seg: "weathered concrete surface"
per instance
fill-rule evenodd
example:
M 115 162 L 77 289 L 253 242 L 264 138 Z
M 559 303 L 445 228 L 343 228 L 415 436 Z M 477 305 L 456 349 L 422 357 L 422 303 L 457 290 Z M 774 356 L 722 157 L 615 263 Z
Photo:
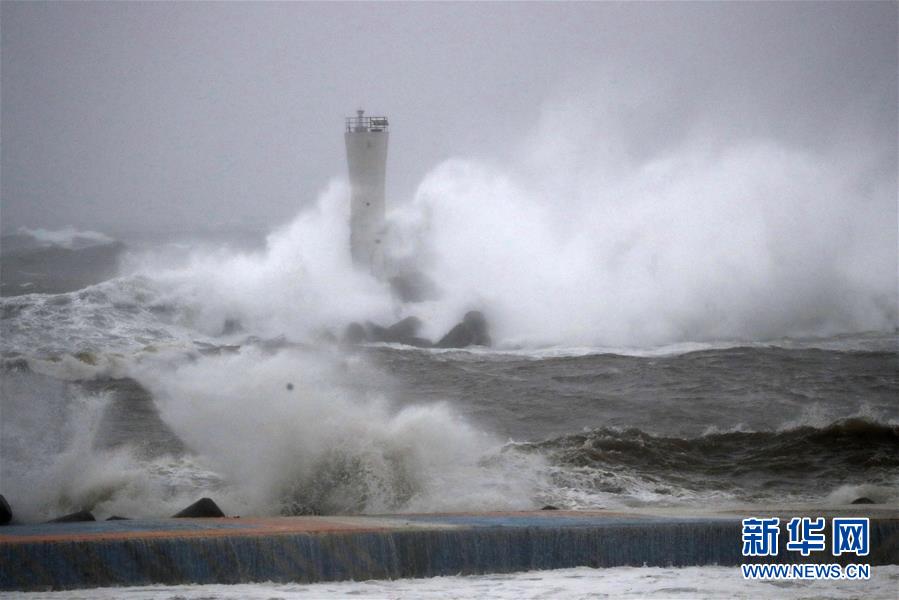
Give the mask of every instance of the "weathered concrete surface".
M 793 516 L 866 516 L 871 518 L 871 554 L 861 559 L 840 557 L 839 562 L 862 562 L 870 564 L 899 564 L 899 509 L 869 506 L 833 509 L 710 512 L 675 510 L 651 510 L 627 512 L 578 512 L 562 511 L 361 517 L 309 517 L 254 519 L 140 520 L 8 526 L 0 530 L 0 589 L 54 589 L 157 584 L 313 581 L 437 576 L 589 566 L 737 565 L 741 563 L 741 517 L 778 515 L 783 523 Z M 786 534 L 781 535 L 781 555 L 770 562 L 838 562 L 829 552 L 813 553 L 809 558 L 784 550 Z

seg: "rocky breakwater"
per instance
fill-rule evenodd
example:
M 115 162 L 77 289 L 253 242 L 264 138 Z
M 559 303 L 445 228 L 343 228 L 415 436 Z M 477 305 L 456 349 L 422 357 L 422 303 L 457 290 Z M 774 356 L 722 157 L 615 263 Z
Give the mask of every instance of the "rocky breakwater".
M 458 324 L 437 341 L 434 342 L 418 335 L 423 324 L 421 320 L 413 316 L 407 317 L 389 326 L 385 327 L 372 322 L 352 323 L 344 330 L 343 342 L 349 344 L 376 343 L 393 343 L 425 348 L 464 348 L 472 346 L 491 346 L 488 321 L 481 311 L 469 311 Z

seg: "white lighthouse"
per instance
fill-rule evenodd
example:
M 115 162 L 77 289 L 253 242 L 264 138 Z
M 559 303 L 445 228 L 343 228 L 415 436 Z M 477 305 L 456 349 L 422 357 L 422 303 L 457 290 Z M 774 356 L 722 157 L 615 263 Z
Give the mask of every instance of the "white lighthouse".
M 388 121 L 386 117 L 366 117 L 363 110 L 357 110 L 357 117 L 347 117 L 345 139 L 351 192 L 351 223 L 350 246 L 354 264 L 371 272 L 378 277 L 384 276 L 385 208 L 385 177 L 388 140 Z

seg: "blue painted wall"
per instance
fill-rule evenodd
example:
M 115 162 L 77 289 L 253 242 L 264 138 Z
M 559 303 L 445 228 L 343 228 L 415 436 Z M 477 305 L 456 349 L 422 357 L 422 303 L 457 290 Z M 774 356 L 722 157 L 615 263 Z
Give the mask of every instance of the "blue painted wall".
M 216 583 L 356 580 L 502 572 L 573 567 L 735 565 L 745 561 L 740 554 L 741 529 L 739 520 L 707 520 L 577 518 L 567 521 L 562 515 L 545 519 L 517 517 L 428 517 L 420 520 L 458 527 L 439 529 L 402 528 L 377 532 L 333 532 L 321 533 L 187 537 L 143 538 L 90 541 L 0 542 L 0 589 L 57 589 L 154 584 Z M 892 520 L 871 521 L 871 555 L 860 561 L 872 564 L 899 564 L 899 522 Z M 835 562 L 827 552 L 804 559 L 797 553 L 783 553 L 771 562 Z M 98 523 L 91 527 L 131 527 L 139 537 L 140 523 L 107 526 Z

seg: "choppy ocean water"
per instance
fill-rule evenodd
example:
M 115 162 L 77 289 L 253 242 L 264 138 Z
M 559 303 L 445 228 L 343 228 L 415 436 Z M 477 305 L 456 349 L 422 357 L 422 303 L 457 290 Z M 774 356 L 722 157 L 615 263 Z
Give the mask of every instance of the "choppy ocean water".
M 232 514 L 352 513 L 533 508 L 549 504 L 563 508 L 614 508 L 649 505 L 705 507 L 778 503 L 841 504 L 862 496 L 881 503 L 899 503 L 899 335 L 894 331 L 754 340 L 684 340 L 640 346 L 528 343 L 500 334 L 494 349 L 434 350 L 379 344 L 351 347 L 336 342 L 346 316 L 365 309 L 342 299 L 350 290 L 326 288 L 332 279 L 349 286 L 355 296 L 390 305 L 372 283 L 352 273 L 315 273 L 310 262 L 291 272 L 288 257 L 309 239 L 290 232 L 257 249 L 189 251 L 184 244 L 154 245 L 149 251 L 130 254 L 131 269 L 120 266 L 121 276 L 67 292 L 10 296 L 0 299 L 3 370 L 2 490 L 27 521 L 87 507 L 103 515 L 160 516 L 201 495 L 213 496 Z M 13 256 L 24 265 L 49 260 L 41 286 L 50 289 L 73 282 L 54 278 L 72 265 L 89 278 L 98 243 L 120 254 L 122 248 L 95 234 L 73 238 L 92 252 L 81 256 L 75 243 Z M 399 308 L 394 303 L 384 319 L 411 313 L 438 321 L 449 308 L 431 302 Z M 107 262 L 93 270 L 99 281 L 109 275 Z
M 608 569 L 581 568 L 508 574 L 382 581 L 346 582 L 304 585 L 292 584 L 262 584 L 223 586 L 201 586 L 110 588 L 70 592 L 13 594 L 10 598 L 47 599 L 91 599 L 122 598 L 128 600 L 227 600 L 231 599 L 270 600 L 293 598 L 431 599 L 458 598 L 534 599 L 551 598 L 592 599 L 596 598 L 723 599 L 742 599 L 769 598 L 783 600 L 847 598 L 894 599 L 899 585 L 899 566 L 875 567 L 867 581 L 826 581 L 780 582 L 739 580 L 739 569 L 726 567 L 642 568 L 621 567 Z
M 99 514 L 164 515 L 190 498 L 211 495 L 236 514 L 285 514 L 534 508 L 549 504 L 564 508 L 614 508 L 650 505 L 718 506 L 774 503 L 843 504 L 863 495 L 882 504 L 899 502 L 899 420 L 896 333 L 872 333 L 817 339 L 633 349 L 577 348 L 442 351 L 380 345 L 348 348 L 335 343 L 312 344 L 233 333 L 228 339 L 189 329 L 178 312 L 190 309 L 159 302 L 151 281 L 123 278 L 70 293 L 3 298 L 3 490 L 24 517 L 39 519 L 88 506 Z
M 300 284 L 271 288 L 271 280 L 286 277 L 278 268 L 265 273 L 251 253 L 194 258 L 181 270 L 133 269 L 112 279 L 67 292 L 11 296 L 0 299 L 0 349 L 3 359 L 0 482 L 19 520 L 35 521 L 86 508 L 98 516 L 159 517 L 169 515 L 201 496 L 213 497 L 229 515 L 369 513 L 527 509 L 548 505 L 573 509 L 675 506 L 712 508 L 800 504 L 813 507 L 846 504 L 859 497 L 895 506 L 899 501 L 899 337 L 894 330 L 758 339 L 719 339 L 636 345 L 584 344 L 582 339 L 535 345 L 501 337 L 495 349 L 434 350 L 392 345 L 345 346 L 336 341 L 342 317 L 359 308 L 353 301 L 335 308 L 323 292 Z M 277 597 L 296 593 L 402 597 L 441 596 L 461 586 L 463 598 L 487 589 L 493 596 L 587 595 L 610 588 L 612 596 L 725 596 L 733 570 L 713 569 L 575 571 L 425 582 L 130 590 L 134 597 Z M 864 594 L 871 598 L 895 585 L 896 574 L 887 567 Z M 807 597 L 805 587 L 779 586 L 785 597 Z M 775 584 L 746 584 L 746 598 L 762 592 Z M 852 595 L 849 581 L 820 591 Z M 443 307 L 417 306 L 425 318 Z M 362 284 L 358 294 L 377 294 Z

